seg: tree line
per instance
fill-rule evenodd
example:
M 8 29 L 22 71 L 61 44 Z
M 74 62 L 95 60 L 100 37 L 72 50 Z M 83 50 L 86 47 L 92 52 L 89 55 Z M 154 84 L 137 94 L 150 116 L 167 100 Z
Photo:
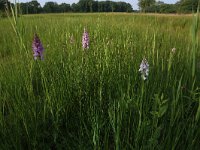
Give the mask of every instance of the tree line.
M 132 12 L 133 10 L 131 4 L 124 2 L 105 1 L 85 0 L 79 0 L 79 2 L 77 3 L 73 3 L 72 5 L 64 3 L 59 4 L 56 2 L 50 1 L 45 3 L 45 5 L 43 6 L 36 0 L 32 0 L 32 1 L 24 3 L 16 3 L 17 7 L 19 10 L 21 14 L 28 14 L 47 13 L 56 13 L 75 12 Z M 0 0 L 0 10 L 1 10 L 5 9 L 6 5 L 11 3 L 7 0 Z M 15 4 L 10 4 L 13 5 Z
M 153 12 L 160 13 L 189 13 L 196 12 L 198 8 L 198 6 L 200 2 L 200 0 L 179 0 L 177 3 L 173 4 L 167 4 L 162 1 L 150 0 L 139 0 L 138 3 L 139 8 L 141 12 L 149 13 L 147 12 L 155 13 Z
M 124 2 L 117 2 L 105 0 L 106 1 L 86 0 L 81 0 L 77 3 L 73 3 L 72 5 L 64 3 L 59 4 L 55 2 L 52 1 L 46 2 L 44 6 L 40 6 L 42 5 L 36 0 L 33 0 L 29 2 L 23 3 L 16 3 L 15 5 L 11 3 L 7 0 L 0 0 L 0 15 L 6 8 L 10 9 L 10 6 L 17 6 L 19 9 L 20 14 L 27 14 L 48 13 L 55 13 L 76 12 L 133 12 L 133 8 L 132 8 L 131 4 Z M 139 10 L 135 10 L 136 12 L 153 13 L 189 13 L 196 12 L 199 4 L 200 0 L 179 0 L 177 3 L 173 4 L 167 4 L 162 1 L 152 0 L 138 0 L 138 2 Z

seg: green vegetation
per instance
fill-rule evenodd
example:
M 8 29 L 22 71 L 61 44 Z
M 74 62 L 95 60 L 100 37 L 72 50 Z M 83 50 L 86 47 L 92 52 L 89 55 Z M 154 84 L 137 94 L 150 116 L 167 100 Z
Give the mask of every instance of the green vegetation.
M 141 11 L 143 12 L 147 12 L 147 8 L 148 10 L 150 6 L 151 7 L 155 5 L 156 3 L 156 1 L 154 0 L 138 0 L 138 5 Z M 160 3 L 159 1 L 158 3 Z
M 79 0 L 79 2 L 75 3 L 72 4 L 72 5 L 64 3 L 59 4 L 56 2 L 50 1 L 45 3 L 44 7 L 36 0 L 32 0 L 32 1 L 21 3 L 17 3 L 15 6 L 16 6 L 20 9 L 20 14 L 29 14 L 50 13 L 56 13 L 77 12 L 139 12 L 137 11 L 148 13 L 192 13 L 196 12 L 198 8 L 199 0 L 179 0 L 177 3 L 173 4 L 167 4 L 162 1 L 148 0 L 138 0 L 138 2 L 139 10 L 133 10 L 131 4 L 124 2 L 107 1 L 87 0 Z M 0 15 L 3 13 L 6 8 L 6 4 L 9 8 L 10 5 L 14 6 L 15 5 L 10 3 L 8 0 L 0 0 Z
M 166 4 L 162 1 L 148 0 L 138 0 L 138 6 L 140 7 L 140 11 L 143 12 L 160 13 L 192 13 L 197 11 L 198 7 L 198 6 L 200 2 L 199 0 L 180 0 L 175 4 Z
M 0 144 L 0 150 L 29 149 L 78 149 L 82 150 L 99 149 L 154 149 L 158 150 L 185 149 L 199 150 L 200 144 L 200 128 L 200 57 L 198 17 L 186 16 L 163 16 L 101 13 L 103 14 L 80 14 L 28 15 L 17 18 L 6 18 L 0 20 Z M 31 46 L 34 33 L 38 33 L 45 49 L 44 61 L 34 60 Z M 141 61 L 145 56 L 150 68 L 148 79 L 143 82 L 139 69 Z M 84 26 L 87 30 L 90 38 L 90 46 L 89 50 L 83 50 L 81 42 Z
M 33 1 L 23 3 L 19 3 L 15 4 L 20 8 L 20 13 L 23 14 L 29 14 L 48 13 L 55 13 L 74 12 L 131 12 L 133 11 L 132 8 L 131 4 L 124 2 L 105 1 L 84 0 L 79 0 L 79 2 L 77 3 L 73 3 L 72 5 L 64 3 L 59 4 L 56 2 L 51 2 L 53 1 L 47 2 L 46 2 L 44 6 L 41 6 L 39 2 L 36 0 L 31 0 Z M 2 0 L 0 1 L 4 1 L 5 4 L 7 0 Z M 1 6 L 1 2 L 0 5 Z

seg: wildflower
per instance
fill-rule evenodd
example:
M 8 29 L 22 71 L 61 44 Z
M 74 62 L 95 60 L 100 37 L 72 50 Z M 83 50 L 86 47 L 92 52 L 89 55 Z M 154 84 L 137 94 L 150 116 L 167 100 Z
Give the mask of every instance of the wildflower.
M 44 49 L 40 40 L 37 34 L 35 34 L 34 37 L 34 39 L 32 43 L 33 55 L 35 60 L 38 58 L 42 60 L 44 59 L 43 54 Z
M 88 50 L 89 46 L 89 37 L 88 33 L 84 27 L 84 32 L 82 38 L 82 45 L 83 49 L 86 49 L 87 48 Z
M 171 52 L 172 50 L 172 53 L 175 53 L 176 52 L 176 48 L 172 48 Z
M 140 66 L 139 72 L 140 70 L 141 73 L 141 77 L 144 79 L 142 80 L 146 80 L 149 73 L 149 65 L 146 59 L 144 58 L 141 63 Z

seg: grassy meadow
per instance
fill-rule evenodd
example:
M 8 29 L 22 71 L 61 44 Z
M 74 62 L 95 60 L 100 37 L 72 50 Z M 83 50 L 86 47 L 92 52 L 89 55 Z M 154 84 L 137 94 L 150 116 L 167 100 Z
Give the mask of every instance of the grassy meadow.
M 176 150 L 199 150 L 200 146 L 200 48 L 199 43 L 200 32 L 198 16 L 164 15 L 147 15 L 119 13 L 102 13 L 100 14 L 60 14 L 26 15 L 15 18 L 5 18 L 0 20 L 0 150 L 38 149 L 47 150 L 53 149 L 82 150 L 126 150 Z M 38 34 L 45 50 L 43 61 L 33 59 L 32 44 L 34 33 Z M 139 70 L 143 57 L 149 62 L 149 77 L 144 81 L 141 77 Z M 84 26 L 89 33 L 90 45 L 89 49 L 82 50 L 82 38 Z M 173 47 L 177 50 L 172 51 Z

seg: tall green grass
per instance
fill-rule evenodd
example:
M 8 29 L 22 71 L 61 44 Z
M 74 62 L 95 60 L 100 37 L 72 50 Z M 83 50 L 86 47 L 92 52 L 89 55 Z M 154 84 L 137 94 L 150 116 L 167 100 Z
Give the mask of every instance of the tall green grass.
M 102 13 L 98 14 L 26 15 L 18 18 L 13 22 L 13 18 L 0 20 L 0 145 L 0 149 L 114 149 L 118 150 L 125 149 L 189 149 L 198 150 L 200 146 L 200 67 L 199 36 L 198 17 L 186 16 L 161 16 Z M 39 34 L 45 50 L 45 61 L 34 61 L 31 48 L 34 32 Z M 149 78 L 144 82 L 138 70 L 144 56 L 148 61 L 150 66 Z M 84 51 L 81 44 L 81 40 L 84 27 L 88 30 L 90 38 L 90 48 Z M 70 43 L 70 36 L 74 36 L 74 43 Z M 175 47 L 175 54 L 170 50 Z

